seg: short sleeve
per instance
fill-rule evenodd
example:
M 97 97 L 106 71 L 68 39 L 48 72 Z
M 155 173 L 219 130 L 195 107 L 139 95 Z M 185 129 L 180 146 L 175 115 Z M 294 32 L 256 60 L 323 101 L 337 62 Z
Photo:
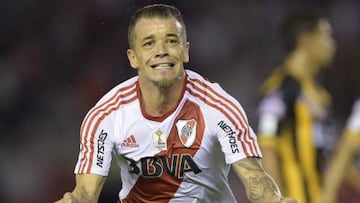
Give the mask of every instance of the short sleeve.
M 112 139 L 113 135 L 111 117 L 90 111 L 85 118 L 81 127 L 80 136 L 80 150 L 76 166 L 74 172 L 76 174 L 90 174 L 88 173 L 96 174 L 104 176 L 108 175 L 111 163 L 113 146 L 114 146 Z
M 217 134 L 219 142 L 220 142 L 221 148 L 225 156 L 226 163 L 230 164 L 247 157 L 262 157 L 261 152 L 259 148 L 255 132 L 253 131 L 251 127 L 247 125 L 244 127 L 235 127 L 230 120 L 224 119 L 217 123 L 218 130 Z

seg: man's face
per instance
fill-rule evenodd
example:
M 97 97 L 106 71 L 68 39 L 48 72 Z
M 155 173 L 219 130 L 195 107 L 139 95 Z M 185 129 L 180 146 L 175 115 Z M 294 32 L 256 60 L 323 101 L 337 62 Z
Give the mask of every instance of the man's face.
M 183 63 L 189 62 L 189 45 L 186 41 L 186 37 L 185 28 L 177 21 L 173 18 L 166 19 L 156 18 L 142 18 L 135 25 L 132 40 L 133 47 L 127 51 L 129 60 L 132 67 L 138 70 L 139 80 L 146 83 L 152 83 L 158 87 L 167 89 L 179 78 L 183 77 L 184 73 Z
M 318 28 L 315 32 L 310 35 L 312 35 L 310 43 L 310 47 L 311 55 L 313 56 L 313 60 L 316 61 L 319 65 L 324 66 L 328 65 L 332 60 L 334 56 L 335 52 L 335 41 L 332 35 L 332 30 L 330 25 L 328 21 L 324 20 L 320 20 Z

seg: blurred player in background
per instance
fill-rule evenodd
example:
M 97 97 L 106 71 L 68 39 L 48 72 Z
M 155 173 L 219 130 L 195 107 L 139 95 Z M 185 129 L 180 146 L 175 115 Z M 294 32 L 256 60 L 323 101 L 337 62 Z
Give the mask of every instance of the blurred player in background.
M 343 131 L 343 135 L 339 142 L 336 146 L 336 150 L 329 165 L 324 177 L 324 190 L 323 197 L 321 203 L 337 203 L 339 198 L 339 192 L 342 186 L 346 181 L 346 184 L 356 191 L 357 191 L 357 200 L 355 200 L 356 197 L 350 197 L 350 195 L 344 198 L 344 203 L 351 203 L 360 202 L 360 97 L 354 104 L 350 115 L 345 127 Z
M 122 188 L 119 194 L 119 202 L 127 203 L 154 202 L 196 202 L 227 203 L 236 202 L 228 183 L 228 173 L 232 165 L 246 189 L 248 199 L 252 202 L 277 203 L 289 203 L 298 201 L 288 198 L 283 198 L 273 179 L 264 171 L 261 161 L 261 154 L 254 131 L 249 126 L 246 115 L 240 104 L 217 84 L 210 82 L 195 72 L 185 69 L 183 64 L 189 61 L 189 49 L 184 22 L 178 9 L 168 5 L 156 4 L 139 9 L 133 16 L 129 25 L 128 35 L 130 48 L 127 52 L 131 67 L 138 70 L 138 76 L 121 83 L 104 96 L 86 116 L 81 126 L 79 158 L 75 168 L 76 185 L 73 191 L 65 194 L 63 198 L 56 202 L 97 202 L 108 173 L 112 157 L 116 158 L 121 169 Z
M 335 133 L 332 128 L 331 103 L 331 98 L 328 92 L 318 82 L 317 77 L 321 70 L 329 65 L 333 58 L 335 50 L 335 44 L 332 34 L 332 29 L 327 19 L 321 17 L 312 12 L 302 11 L 297 11 L 289 14 L 283 18 L 280 28 L 280 37 L 286 52 L 286 56 L 283 62 L 264 83 L 261 90 L 263 95 L 258 108 L 259 118 L 258 129 L 259 143 L 264 155 L 264 167 L 276 181 L 285 195 L 294 197 L 303 203 L 314 203 L 318 201 L 321 194 L 321 179 L 319 175 L 324 159 L 324 153 L 330 150 Z

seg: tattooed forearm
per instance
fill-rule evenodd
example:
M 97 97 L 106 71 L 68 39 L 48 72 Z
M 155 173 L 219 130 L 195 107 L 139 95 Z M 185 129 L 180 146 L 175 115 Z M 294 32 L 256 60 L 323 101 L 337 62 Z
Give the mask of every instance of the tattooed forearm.
M 280 192 L 276 184 L 273 180 L 269 175 L 265 173 L 261 165 L 260 160 L 253 158 L 245 159 L 238 162 L 234 164 L 234 168 L 237 173 L 240 177 L 244 184 L 248 198 L 252 203 L 256 203 L 273 202 L 279 201 L 281 196 Z
M 250 201 L 254 203 L 267 202 L 273 201 L 278 197 L 277 194 L 278 193 L 277 188 L 274 183 L 268 176 L 264 175 L 256 175 L 253 177 L 249 177 L 247 181 L 248 188 L 247 195 Z
M 238 162 L 237 164 L 247 170 L 252 171 L 263 171 L 263 169 L 259 161 L 255 158 L 247 158 L 249 159 L 245 159 Z

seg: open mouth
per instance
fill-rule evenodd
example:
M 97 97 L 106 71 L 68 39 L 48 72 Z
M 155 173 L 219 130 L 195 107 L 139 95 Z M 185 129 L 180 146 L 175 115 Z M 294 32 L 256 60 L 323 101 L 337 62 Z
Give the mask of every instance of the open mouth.
M 154 69 L 163 69 L 170 68 L 174 67 L 175 64 L 171 63 L 162 63 L 158 64 L 155 64 L 150 66 Z

